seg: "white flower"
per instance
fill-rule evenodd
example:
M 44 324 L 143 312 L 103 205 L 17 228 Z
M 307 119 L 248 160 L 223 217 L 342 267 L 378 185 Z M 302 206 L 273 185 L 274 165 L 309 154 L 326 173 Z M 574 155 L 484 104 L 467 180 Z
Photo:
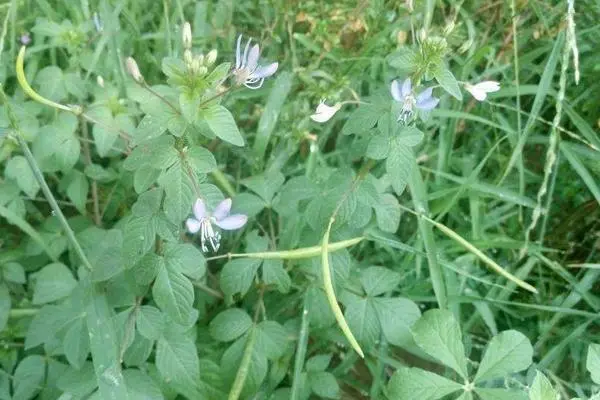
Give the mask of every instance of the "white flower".
M 468 83 L 465 84 L 465 88 L 477 101 L 483 101 L 487 98 L 487 93 L 497 92 L 500 88 L 500 84 L 495 81 L 482 81 L 482 82 L 472 85 Z
M 329 106 L 325 104 L 324 100 L 322 100 L 317 107 L 315 113 L 310 116 L 311 119 L 316 122 L 323 123 L 327 121 L 333 117 L 337 111 L 339 111 L 341 107 L 341 103 L 337 103 L 333 106 Z
M 239 35 L 237 40 L 236 53 L 236 63 L 232 74 L 235 76 L 237 85 L 242 84 L 251 89 L 257 89 L 261 87 L 265 78 L 272 76 L 278 70 L 278 61 L 265 66 L 259 66 L 258 61 L 260 49 L 257 43 L 250 49 L 251 39 L 247 41 L 243 54 L 241 52 L 241 45 L 242 35 Z
M 207 212 L 205 204 L 202 199 L 197 199 L 193 207 L 193 213 L 195 218 L 187 218 L 186 223 L 188 231 L 193 234 L 200 231 L 201 247 L 203 252 L 208 252 L 207 242 L 209 243 L 213 251 L 217 251 L 220 245 L 221 233 L 213 228 L 213 224 L 224 230 L 235 230 L 240 228 L 247 223 L 247 215 L 239 214 L 230 215 L 232 200 L 228 198 L 219 203 L 215 208 L 212 213 Z

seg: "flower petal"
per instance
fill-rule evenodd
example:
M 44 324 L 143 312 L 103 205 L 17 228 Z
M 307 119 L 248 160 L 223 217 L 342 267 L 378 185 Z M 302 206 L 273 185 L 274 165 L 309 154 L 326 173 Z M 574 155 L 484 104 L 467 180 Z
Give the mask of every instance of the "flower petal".
M 186 225 L 188 232 L 193 234 L 197 233 L 200 230 L 201 226 L 201 222 L 197 220 L 194 218 L 188 218 L 186 221 Z
M 249 71 L 253 71 L 256 69 L 258 62 L 259 54 L 260 50 L 258 44 L 255 44 L 250 50 L 247 61 L 246 66 L 246 67 Z
M 412 88 L 412 84 L 410 78 L 408 78 L 403 82 L 401 90 L 402 97 L 404 97 L 408 96 L 411 92 Z
M 483 101 L 486 99 L 487 95 L 486 91 L 481 89 L 477 87 L 477 85 L 474 86 L 466 83 L 465 88 L 475 99 L 479 101 Z
M 242 36 L 241 33 L 238 37 L 237 41 L 236 50 L 236 62 L 235 67 L 237 69 L 235 70 L 240 69 L 242 63 L 241 56 L 241 44 Z
M 200 221 L 201 220 L 206 216 L 206 209 L 204 201 L 202 199 L 198 198 L 194 204 L 193 207 L 193 212 L 196 219 Z
M 416 98 L 417 106 L 422 103 L 426 102 L 427 101 L 432 97 L 432 93 L 433 89 L 434 88 L 430 87 L 421 92 Z
M 403 97 L 402 96 L 400 86 L 398 80 L 393 80 L 395 81 L 392 81 L 390 90 L 391 94 L 394 99 L 395 100 L 401 102 Z
M 215 221 L 216 225 L 225 230 L 233 230 L 238 229 L 245 225 L 247 221 L 248 217 L 246 215 L 238 214 L 230 215 L 223 219 Z
M 219 203 L 215 208 L 212 214 L 215 218 L 217 221 L 223 219 L 229 215 L 231 209 L 232 203 L 232 202 L 231 198 L 227 198 Z
M 417 103 L 416 106 L 419 109 L 423 111 L 427 111 L 431 110 L 436 107 L 440 100 L 435 97 L 431 97 L 426 100 L 420 103 Z
M 257 68 L 256 69 L 251 75 L 251 78 L 261 79 L 269 77 L 275 73 L 277 71 L 278 67 L 278 62 L 275 62 L 271 64 L 266 66 L 261 66 Z
M 246 44 L 240 68 L 246 68 L 247 66 L 248 53 L 250 44 L 252 39 L 249 39 Z
M 475 88 L 483 91 L 487 93 L 495 92 L 499 90 L 500 90 L 500 85 L 498 82 L 494 81 L 483 81 L 475 85 L 473 85 Z

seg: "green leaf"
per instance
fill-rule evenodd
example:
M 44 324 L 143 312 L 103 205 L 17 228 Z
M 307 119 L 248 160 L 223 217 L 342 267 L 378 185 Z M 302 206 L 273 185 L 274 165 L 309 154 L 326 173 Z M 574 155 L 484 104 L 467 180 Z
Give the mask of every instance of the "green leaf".
M 521 333 L 514 330 L 510 330 L 502 332 L 491 339 L 479 366 L 474 382 L 480 382 L 486 380 L 503 377 L 510 374 L 521 371 L 527 368 L 531 365 L 533 353 L 533 349 L 528 338 Z
M 194 201 L 196 197 L 191 179 L 187 174 L 181 161 L 178 161 L 167 170 L 157 181 L 165 190 L 164 209 L 165 214 L 170 221 L 177 225 L 181 224 L 191 212 Z
M 106 106 L 100 106 L 89 111 L 91 116 L 100 123 L 94 124 L 92 127 L 92 134 L 97 151 L 100 157 L 104 157 L 108 156 L 119 135 L 115 125 L 111 110 Z
M 123 372 L 124 378 L 128 388 L 130 400 L 164 400 L 164 397 L 159 387 L 151 377 L 141 370 L 137 369 L 128 369 Z
M 591 343 L 588 348 L 588 352 L 586 360 L 586 368 L 590 373 L 592 379 L 595 383 L 600 385 L 600 344 Z
M 175 321 L 183 325 L 187 324 L 192 314 L 193 309 L 194 293 L 192 283 L 179 271 L 168 265 L 165 265 L 159 270 L 158 275 L 154 283 L 152 290 L 154 300 L 163 311 L 171 318 Z
M 395 138 L 390 143 L 390 153 L 386 161 L 386 170 L 390 176 L 392 186 L 397 195 L 401 195 L 405 188 L 410 174 L 416 163 L 412 148 L 405 143 L 399 138 Z
M 238 129 L 236 122 L 230 112 L 224 107 L 220 105 L 216 105 L 204 111 L 203 114 L 204 119 L 213 133 L 219 138 L 236 146 L 244 146 L 244 140 Z
M 86 215 L 86 206 L 89 189 L 89 184 L 84 174 L 76 170 L 72 170 L 70 174 L 69 178 L 69 183 L 67 187 L 66 192 L 68 197 L 72 202 L 81 214 Z
M 134 188 L 136 193 L 140 194 L 144 192 L 150 188 L 158 179 L 162 172 L 160 169 L 156 169 L 147 165 L 134 171 Z
M 90 341 L 90 349 L 99 390 L 102 398 L 118 399 L 128 400 L 127 388 L 125 384 L 121 370 L 121 361 L 119 357 L 119 340 L 115 326 L 114 319 L 114 312 L 109 306 L 106 294 L 97 286 L 92 286 L 89 291 L 88 295 L 90 300 L 85 310 L 86 318 Z
M 53 305 L 46 305 L 41 308 L 33 319 L 28 329 L 25 341 L 25 349 L 27 350 L 37 346 L 53 339 L 55 334 L 60 330 L 67 326 L 69 322 L 76 318 L 64 305 L 59 306 Z
M 38 93 L 43 97 L 54 101 L 59 102 L 65 98 L 67 94 L 65 87 L 65 79 L 62 70 L 58 67 L 53 65 L 44 68 L 39 71 L 34 80 L 34 81 L 38 86 Z
M 263 261 L 261 272 L 262 270 L 262 278 L 264 283 L 268 285 L 274 285 L 278 291 L 285 294 L 289 292 L 291 285 L 291 279 L 289 275 L 283 266 L 283 260 L 273 259 L 267 259 Z
M 27 161 L 24 157 L 19 155 L 11 158 L 6 164 L 4 172 L 5 177 L 14 180 L 22 191 L 30 198 L 34 198 L 39 190 L 40 187 Z
M 274 171 L 269 173 L 254 176 L 243 180 L 242 184 L 249 188 L 261 197 L 267 205 L 271 205 L 273 199 L 278 190 L 279 190 L 285 181 L 285 177 L 278 171 Z
M 121 256 L 123 241 L 123 236 L 121 231 L 116 229 L 104 230 L 93 226 L 78 234 L 77 238 L 90 262 L 94 268 L 91 275 L 93 281 L 106 281 L 124 270 Z
M 123 360 L 125 365 L 130 366 L 136 366 L 143 367 L 147 365 L 147 361 L 153 351 L 155 341 L 148 339 L 140 334 L 141 333 L 135 331 L 133 340 L 125 352 L 123 356 Z
M 26 282 L 25 271 L 22 265 L 18 263 L 14 262 L 9 262 L 1 266 L 2 271 L 2 275 L 4 279 L 10 282 L 19 284 L 23 284 Z
M 50 125 L 43 127 L 40 133 L 34 141 L 32 151 L 43 172 L 68 171 L 79 161 L 81 145 L 75 133 L 78 121 L 74 115 L 70 114 L 59 114 L 56 120 Z
M 205 275 L 206 269 L 206 262 L 202 253 L 193 245 L 189 243 L 181 244 L 167 243 L 165 246 L 164 257 L 165 263 L 173 269 L 182 273 L 194 280 L 199 280 Z
M 21 399 L 26 400 L 34 398 L 42 387 L 45 375 L 46 364 L 44 358 L 38 355 L 30 355 L 21 360 L 14 373 L 13 382 L 13 399 Z
M 407 46 L 402 46 L 399 50 L 394 52 L 390 54 L 387 58 L 388 63 L 393 67 L 400 70 L 398 75 L 408 75 L 412 73 L 416 69 L 417 65 L 417 57 L 414 51 Z
M 290 339 L 288 333 L 285 328 L 275 321 L 263 321 L 256 326 L 256 340 L 254 348 L 254 351 L 258 352 L 268 358 L 268 359 L 275 360 L 281 357 L 287 348 Z
M 433 71 L 435 78 L 442 88 L 451 95 L 460 101 L 462 101 L 462 93 L 456 79 L 452 73 L 449 69 L 442 65 Z
M 369 296 L 377 296 L 395 290 L 401 279 L 400 274 L 387 268 L 375 266 L 362 270 L 360 280 L 365 292 Z
M 560 396 L 558 392 L 554 389 L 552 385 L 545 375 L 539 371 L 536 371 L 536 375 L 531 386 L 529 390 L 529 400 L 559 400 Z
M 279 73 L 273 85 L 259 121 L 255 138 L 253 149 L 255 155 L 259 160 L 263 158 L 266 149 L 277 122 L 279 115 L 292 86 L 294 74 L 290 72 L 286 71 Z
M 371 298 L 362 298 L 358 300 L 347 303 L 344 315 L 350 328 L 356 339 L 363 347 L 368 348 L 374 345 L 379 338 L 381 327 L 376 315 L 375 309 Z
M 307 376 L 308 377 L 308 381 L 313 392 L 318 396 L 322 398 L 332 399 L 336 399 L 340 398 L 340 388 L 338 383 L 334 375 L 328 372 L 309 372 Z
M 217 165 L 216 161 L 213 155 L 210 151 L 203 147 L 199 146 L 194 146 L 189 148 L 185 154 L 186 160 L 191 166 L 194 171 L 199 174 L 208 173 L 216 169 Z
M 127 158 L 123 164 L 123 168 L 130 171 L 136 170 L 145 166 L 149 166 L 155 169 L 166 169 L 175 163 L 179 158 L 179 154 L 174 147 L 175 139 L 169 135 L 165 135 L 145 142 L 136 147 Z
M 165 328 L 165 319 L 163 313 L 155 307 L 146 305 L 140 307 L 136 317 L 136 327 L 140 334 L 150 340 L 156 340 L 161 336 Z
M 200 374 L 199 361 L 196 347 L 193 341 L 185 335 L 169 335 L 161 337 L 157 342 L 156 355 L 156 366 L 163 379 L 169 382 L 179 391 L 186 393 L 193 393 L 197 391 Z
M 343 127 L 341 132 L 345 135 L 356 134 L 361 134 L 365 133 L 373 127 L 377 122 L 381 114 L 381 110 L 374 106 L 363 104 L 351 113 Z
M 68 368 L 65 373 L 60 376 L 57 382 L 57 387 L 64 392 L 76 396 L 83 398 L 91 393 L 97 386 L 96 378 L 95 378 L 93 366 L 91 362 L 86 362 L 83 367 L 79 370 L 72 368 Z
M 83 366 L 90 350 L 90 344 L 87 327 L 83 318 L 78 318 L 66 332 L 63 342 L 63 349 L 65 356 L 71 365 L 77 369 L 81 369 Z
M 8 288 L 5 283 L 0 283 L 0 331 L 3 331 L 7 324 L 11 307 L 11 299 L 10 294 Z
M 332 354 L 323 354 L 317 355 L 312 357 L 306 361 L 305 370 L 311 372 L 315 372 L 324 371 L 328 367 L 330 363 L 332 358 Z
M 151 249 L 155 242 L 156 234 L 155 225 L 151 217 L 147 216 L 141 217 L 132 217 L 128 219 L 123 228 L 123 236 L 122 259 L 123 264 L 127 268 L 134 265 Z
M 252 324 L 252 320 L 245 310 L 237 308 L 231 308 L 220 313 L 209 323 L 209 330 L 210 334 L 215 340 L 225 342 L 231 341 L 236 339 L 248 331 Z
M 390 380 L 387 387 L 388 398 L 391 400 L 411 400 L 415 399 L 424 400 L 434 400 L 439 399 L 456 391 L 462 388 L 460 384 L 431 372 L 415 368 L 400 368 L 394 374 Z
M 395 233 L 398 229 L 400 222 L 401 212 L 399 203 L 395 196 L 389 193 L 385 193 L 380 196 L 379 205 L 374 207 L 378 226 L 383 232 Z
M 325 294 L 322 288 L 312 284 L 307 290 L 305 296 L 305 306 L 309 312 L 310 325 L 316 328 L 323 328 L 331 325 L 335 321 L 335 317 L 329 305 Z
M 467 368 L 467 361 L 459 324 L 454 318 L 451 312 L 447 310 L 434 309 L 426 312 L 413 326 L 412 331 L 415 342 L 428 354 L 454 370 L 465 379 L 468 377 Z
M 261 353 L 254 347 L 251 353 L 251 358 L 246 379 L 242 393 L 242 398 L 246 398 L 255 393 L 265 379 L 268 369 L 268 362 L 264 354 Z M 237 340 L 225 351 L 221 360 L 221 370 L 228 381 L 233 382 L 242 360 L 248 337 L 248 333 Z
M 503 389 L 499 388 L 475 388 L 475 391 L 479 397 L 483 400 L 526 400 L 527 396 L 525 392 L 516 390 Z
M 380 160 L 384 159 L 388 157 L 390 152 L 390 139 L 387 134 L 377 134 L 373 135 L 369 141 L 366 152 L 366 156 L 372 159 L 376 160 Z
M 147 114 L 149 115 L 145 115 L 139 123 L 133 135 L 133 145 L 141 144 L 152 139 L 158 138 L 160 136 L 167 130 L 167 120 L 164 118 Z
M 262 261 L 258 259 L 235 259 L 226 263 L 221 272 L 220 277 L 220 285 L 223 292 L 226 296 L 232 296 L 238 293 L 242 296 L 244 296 L 251 286 L 257 271 Z
M 411 329 L 415 322 L 420 318 L 421 314 L 419 307 L 413 301 L 403 298 L 377 298 L 372 301 L 384 335 L 387 341 L 393 345 L 404 346 L 412 340 Z
M 43 268 L 35 274 L 36 280 L 34 288 L 34 293 L 32 303 L 37 305 L 52 302 L 68 296 L 75 287 L 77 283 L 71 271 L 63 263 L 51 263 Z

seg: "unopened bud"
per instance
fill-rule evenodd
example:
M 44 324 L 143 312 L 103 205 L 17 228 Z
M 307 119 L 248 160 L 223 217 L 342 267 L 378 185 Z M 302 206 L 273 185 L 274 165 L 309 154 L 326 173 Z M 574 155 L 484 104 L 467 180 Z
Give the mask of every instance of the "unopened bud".
M 97 82 L 98 86 L 101 86 L 99 87 L 104 88 L 104 80 L 102 76 L 98 75 L 97 78 Z
M 451 34 L 455 27 L 455 25 L 454 21 L 452 21 L 444 27 L 443 32 L 444 36 L 448 36 Z
M 215 63 L 218 53 L 216 49 L 212 49 L 212 50 L 208 52 L 205 58 L 205 65 L 210 66 Z
M 131 57 L 128 57 L 126 61 L 126 67 L 128 72 L 136 82 L 142 82 L 144 78 L 143 77 L 140 71 L 136 61 Z
M 208 72 L 208 68 L 205 66 L 203 65 L 198 68 L 197 73 L 199 75 L 204 75 Z
M 191 50 L 187 49 L 184 52 L 184 61 L 186 65 L 188 68 L 191 67 L 193 60 L 193 56 Z
M 199 71 L 201 65 L 198 58 L 194 58 L 191 63 L 190 66 L 191 71 L 192 71 L 195 73 Z
M 421 42 L 425 41 L 427 37 L 427 33 L 425 29 L 420 29 L 418 33 L 419 39 Z
M 459 53 L 461 54 L 466 52 L 470 49 L 473 44 L 473 40 L 469 39 L 467 41 L 462 44 L 458 50 Z
M 182 33 L 182 37 L 183 47 L 186 49 L 191 49 L 192 45 L 192 33 L 191 26 L 188 21 L 183 24 Z
M 198 64 L 201 65 L 204 63 L 205 57 L 203 54 L 200 54 L 196 56 L 195 60 L 197 60 Z

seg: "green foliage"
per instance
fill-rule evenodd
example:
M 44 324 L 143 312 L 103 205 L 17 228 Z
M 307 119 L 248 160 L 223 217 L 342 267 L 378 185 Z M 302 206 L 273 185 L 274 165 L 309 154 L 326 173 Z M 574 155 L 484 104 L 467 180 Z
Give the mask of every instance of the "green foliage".
M 600 399 L 600 357 L 597 332 L 599 162 L 597 49 L 598 8 L 592 1 L 565 2 L 352 2 L 237 2 L 233 0 L 90 2 L 11 1 L 0 7 L 0 399 L 205 399 L 209 400 L 414 399 Z M 497 81 L 501 89 L 479 97 L 477 82 Z M 254 61 L 262 68 L 278 62 L 277 71 L 262 82 Z M 391 83 L 411 80 L 412 90 L 390 93 Z M 430 87 L 435 107 L 424 107 L 420 96 Z M 181 37 L 189 20 L 192 39 Z M 536 294 L 520 291 L 524 281 Z

